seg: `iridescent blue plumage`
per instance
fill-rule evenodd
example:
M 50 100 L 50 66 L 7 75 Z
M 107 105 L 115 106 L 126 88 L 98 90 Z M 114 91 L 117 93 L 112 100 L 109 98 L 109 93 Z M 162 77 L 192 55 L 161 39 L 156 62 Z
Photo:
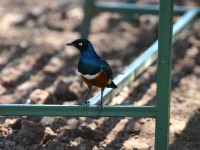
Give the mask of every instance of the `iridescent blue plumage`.
M 105 87 L 114 88 L 118 88 L 112 80 L 112 71 L 108 63 L 99 56 L 95 51 L 92 44 L 88 40 L 84 39 L 78 39 L 68 44 L 67 45 L 76 47 L 80 52 L 80 56 L 78 64 L 78 70 L 82 75 L 84 81 L 88 86 L 88 91 L 85 98 L 82 103 L 83 106 L 87 104 L 87 102 L 86 100 L 89 92 L 92 86 L 96 86 L 101 88 L 101 101 L 99 106 L 103 107 L 103 92 L 105 88 Z
M 89 43 L 87 49 L 88 50 L 82 50 L 81 53 L 78 65 L 78 71 L 83 74 L 94 75 L 100 72 L 101 68 L 108 76 L 108 77 L 112 79 L 112 71 L 108 63 L 99 56 L 96 53 L 92 45 L 92 44 Z

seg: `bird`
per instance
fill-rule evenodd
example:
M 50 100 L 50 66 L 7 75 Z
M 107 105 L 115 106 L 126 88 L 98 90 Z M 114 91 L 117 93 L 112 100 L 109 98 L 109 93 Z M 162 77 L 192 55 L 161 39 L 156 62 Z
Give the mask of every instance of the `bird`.
M 80 56 L 78 62 L 78 71 L 81 75 L 88 88 L 86 95 L 81 104 L 83 106 L 87 106 L 89 102 L 88 100 L 87 102 L 87 98 L 90 91 L 93 86 L 99 87 L 101 90 L 101 99 L 97 106 L 98 107 L 103 108 L 103 93 L 105 88 L 117 88 L 117 86 L 113 81 L 113 73 L 110 66 L 109 65 L 104 59 L 97 54 L 92 44 L 89 40 L 85 39 L 77 39 L 72 42 L 65 44 L 68 46 L 72 46 L 79 50 L 80 54 Z

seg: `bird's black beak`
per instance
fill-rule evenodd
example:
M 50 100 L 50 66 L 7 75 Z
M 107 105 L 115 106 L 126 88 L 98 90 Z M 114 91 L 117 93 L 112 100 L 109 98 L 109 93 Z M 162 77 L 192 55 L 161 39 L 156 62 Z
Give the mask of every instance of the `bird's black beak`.
M 65 44 L 69 46 L 73 46 L 75 45 L 71 42 L 72 43 L 70 43 Z

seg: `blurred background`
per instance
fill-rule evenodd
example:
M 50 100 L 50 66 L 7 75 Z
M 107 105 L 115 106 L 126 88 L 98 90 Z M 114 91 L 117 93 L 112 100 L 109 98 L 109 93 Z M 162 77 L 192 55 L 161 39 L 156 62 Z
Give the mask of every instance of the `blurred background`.
M 11 103 L 17 104 L 79 104 L 86 93 L 87 88 L 83 82 L 77 70 L 77 65 L 79 54 L 75 48 L 65 46 L 65 44 L 74 40 L 80 37 L 80 30 L 81 22 L 84 16 L 83 9 L 84 0 L 50 0 L 46 1 L 24 0 L 0 0 L 0 104 L 6 104 Z M 79 117 L 75 118 L 53 117 L 1 117 L 0 122 L 0 149 L 18 148 L 19 149 L 73 149 L 130 149 L 149 150 L 153 149 L 154 143 L 154 119 L 122 118 L 99 118 L 99 119 Z M 170 150 L 187 150 L 185 149 L 197 150 L 200 145 L 199 141 L 200 123 L 200 102 L 199 98 L 200 82 L 200 21 L 198 18 L 180 34 L 173 47 L 172 96 L 170 130 Z M 119 74 L 147 48 L 157 39 L 158 29 L 158 16 L 152 15 L 132 15 L 130 21 L 124 20 L 123 16 L 117 13 L 104 13 L 94 14 L 90 28 L 90 33 L 88 38 L 93 44 L 98 54 L 107 60 L 111 67 L 115 77 Z M 135 81 L 123 89 L 120 94 L 109 103 L 113 105 L 124 104 L 133 105 L 137 106 L 142 105 L 154 105 L 156 96 L 156 62 Z M 200 7 L 200 1 L 196 0 L 174 0 L 175 4 L 181 6 Z M 159 4 L 159 0 L 136 0 L 135 2 L 139 4 Z M 89 97 L 94 96 L 100 89 L 94 88 Z M 112 0 L 109 2 L 124 2 L 126 1 Z M 174 22 L 179 18 L 180 17 L 174 17 Z

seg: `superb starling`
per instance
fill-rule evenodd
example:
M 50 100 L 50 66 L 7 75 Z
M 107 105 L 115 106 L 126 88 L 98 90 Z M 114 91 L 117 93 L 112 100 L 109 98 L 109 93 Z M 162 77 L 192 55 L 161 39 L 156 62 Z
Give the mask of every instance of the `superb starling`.
M 83 78 L 83 81 L 87 84 L 88 88 L 88 90 L 84 100 L 82 102 L 82 106 L 88 105 L 86 104 L 89 103 L 87 100 L 88 95 L 93 85 L 94 86 L 101 88 L 101 100 L 99 104 L 98 103 L 98 107 L 102 108 L 103 106 L 103 92 L 105 88 L 105 87 L 112 88 L 118 88 L 112 80 L 113 78 L 112 74 L 113 75 L 112 71 L 108 63 L 98 55 L 95 51 L 91 42 L 85 39 L 78 39 L 65 45 L 77 47 L 76 48 L 80 51 L 80 57 L 78 63 L 78 70 L 81 74 Z

